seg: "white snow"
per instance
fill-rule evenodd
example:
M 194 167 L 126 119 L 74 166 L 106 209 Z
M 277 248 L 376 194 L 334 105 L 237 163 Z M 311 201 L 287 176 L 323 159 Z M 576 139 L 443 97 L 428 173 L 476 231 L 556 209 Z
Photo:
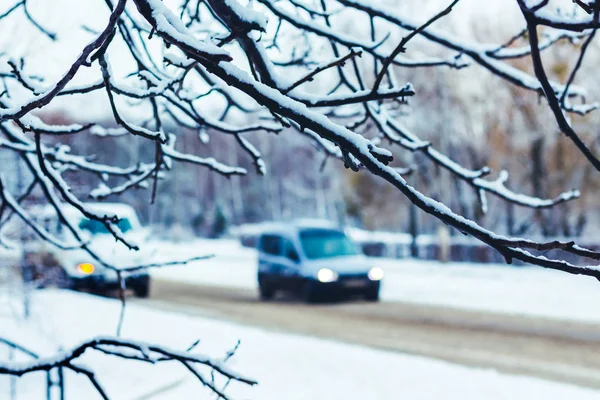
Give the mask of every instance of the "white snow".
M 160 145 L 165 156 L 175 159 L 181 162 L 187 162 L 205 166 L 217 172 L 228 175 L 236 174 L 239 175 L 243 175 L 247 173 L 246 169 L 239 167 L 232 167 L 219 162 L 213 157 L 204 158 L 190 154 L 182 153 L 174 149 L 174 143 L 176 136 L 174 135 L 170 135 L 170 141 L 172 145 Z
M 252 388 L 237 384 L 231 384 L 226 393 L 233 399 L 350 399 L 371 398 L 380 400 L 404 398 L 417 399 L 576 399 L 598 399 L 598 391 L 526 377 L 506 375 L 490 370 L 468 368 L 421 357 L 388 352 L 307 337 L 277 333 L 204 318 L 168 313 L 130 304 L 128 308 L 123 332 L 125 338 L 157 343 L 182 350 L 201 338 L 197 351 L 215 357 L 222 357 L 241 339 L 241 347 L 228 364 L 230 368 L 258 380 L 260 385 Z M 34 293 L 32 319 L 25 321 L 15 319 L 4 303 L 0 304 L 0 335 L 16 340 L 45 355 L 52 355 L 58 347 L 67 348 L 90 336 L 112 334 L 119 312 L 118 301 L 68 292 L 46 290 Z M 216 397 L 174 364 L 148 365 L 87 353 L 84 359 L 86 366 L 93 368 L 111 398 L 138 400 L 147 394 L 158 393 L 151 399 L 212 399 Z M 45 375 L 34 374 L 17 381 L 17 400 L 44 399 Z M 67 399 L 96 399 L 86 378 L 67 372 Z M 8 398 L 10 385 L 7 377 L 0 377 L 0 398 Z M 0 360 L 5 360 L 5 350 L 0 348 Z
M 263 14 L 253 9 L 255 2 L 248 2 L 245 6 L 241 4 L 236 0 L 225 0 L 226 5 L 233 10 L 237 16 L 239 18 L 247 23 L 256 25 L 260 27 L 265 32 L 267 25 L 267 17 Z
M 434 261 L 406 259 L 402 260 L 371 258 L 372 264 L 383 267 L 386 273 L 382 288 L 382 301 L 400 301 L 488 311 L 517 315 L 532 315 L 551 318 L 593 322 L 600 322 L 600 284 L 593 279 L 535 267 L 519 267 L 495 264 L 450 263 L 444 264 Z M 158 278 L 217 286 L 255 289 L 256 285 L 257 254 L 253 249 L 245 248 L 234 240 L 196 240 L 189 243 L 162 245 L 164 255 L 175 254 L 182 258 L 209 253 L 217 255 L 214 259 L 183 266 L 154 270 L 152 274 Z
M 229 57 L 229 54 L 224 50 L 211 43 L 206 42 L 196 39 L 192 33 L 178 17 L 164 4 L 162 0 L 146 0 L 153 10 L 152 12 L 156 22 L 156 29 L 160 32 L 164 33 L 181 43 L 201 53 L 205 53 L 211 55 L 225 57 Z
M 410 260 L 401 261 L 386 259 L 375 261 L 387 271 L 383 291 L 383 299 L 391 301 L 403 301 L 478 310 L 482 310 L 517 315 L 528 315 L 551 318 L 600 323 L 600 311 L 597 306 L 600 299 L 600 284 L 593 278 L 569 275 L 565 273 L 533 267 L 516 267 L 505 265 L 459 263 L 444 263 Z
M 161 248 L 161 255 L 157 257 L 157 262 L 171 260 L 175 254 L 178 259 L 188 259 L 199 255 L 214 254 L 214 258 L 186 265 L 155 269 L 151 271 L 152 275 L 158 278 L 179 281 L 210 285 L 243 288 L 256 288 L 256 251 L 252 249 L 243 247 L 236 240 L 194 240 L 194 241 L 175 244 L 158 243 L 150 245 L 154 248 Z

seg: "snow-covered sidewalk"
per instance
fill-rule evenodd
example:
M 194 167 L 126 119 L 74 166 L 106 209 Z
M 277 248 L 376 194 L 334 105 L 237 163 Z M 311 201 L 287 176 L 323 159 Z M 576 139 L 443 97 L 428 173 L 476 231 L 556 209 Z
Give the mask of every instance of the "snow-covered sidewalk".
M 384 268 L 386 272 L 382 290 L 383 301 L 402 301 L 488 311 L 519 315 L 532 315 L 543 317 L 600 323 L 600 284 L 593 279 L 535 267 L 517 267 L 506 265 L 456 263 L 443 264 L 431 261 L 409 260 L 397 260 L 373 258 L 372 263 Z M 178 267 L 152 271 L 157 278 L 211 285 L 255 289 L 257 258 L 255 250 L 241 247 L 238 242 L 227 240 L 196 240 L 188 243 L 161 245 L 163 257 L 173 256 L 184 257 L 211 252 L 217 256 L 213 259 Z
M 288 400 L 323 399 L 461 399 L 574 399 L 583 400 L 599 398 L 600 392 L 533 378 L 500 374 L 491 370 L 473 369 L 421 357 L 392 353 L 318 339 L 272 332 L 214 320 L 163 312 L 132 304 L 128 306 L 124 329 L 124 337 L 167 345 L 173 348 L 184 349 L 196 340 L 201 339 L 198 351 L 220 358 L 240 339 L 242 343 L 238 352 L 229 362 L 230 367 L 259 381 L 256 387 L 233 385 L 226 391 L 233 399 L 284 399 Z M 58 346 L 66 348 L 90 336 L 113 333 L 118 315 L 118 301 L 69 292 L 45 290 L 37 292 L 33 299 L 33 315 L 29 321 L 17 320 L 5 305 L 0 305 L 0 335 L 17 340 L 44 354 L 52 354 Z M 97 355 L 86 355 L 84 362 L 93 367 L 112 399 L 138 399 L 154 391 L 156 396 L 144 399 L 214 399 L 214 395 L 186 375 L 183 369 L 174 364 L 148 365 Z M 26 377 L 17 383 L 17 400 L 43 399 L 44 376 L 40 374 Z M 67 399 L 96 399 L 86 378 L 67 373 L 68 388 Z M 8 379 L 0 376 L 0 399 L 8 398 Z M 5 360 L 6 351 L 0 349 L 0 360 Z

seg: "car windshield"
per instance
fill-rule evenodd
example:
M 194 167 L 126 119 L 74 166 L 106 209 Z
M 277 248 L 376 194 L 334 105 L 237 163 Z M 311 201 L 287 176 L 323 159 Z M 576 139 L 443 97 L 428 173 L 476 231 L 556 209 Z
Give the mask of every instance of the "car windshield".
M 80 222 L 79 227 L 81 229 L 86 230 L 93 234 L 108 234 L 110 233 L 106 227 L 102 222 L 95 220 L 88 219 L 84 219 Z M 120 230 L 124 233 L 130 231 L 132 228 L 130 221 L 126 218 L 123 218 L 116 224 Z
M 300 232 L 300 241 L 305 254 L 307 258 L 312 259 L 326 258 L 342 256 L 357 255 L 358 251 L 354 243 L 349 240 L 344 233 L 336 230 L 316 229 L 304 230 Z

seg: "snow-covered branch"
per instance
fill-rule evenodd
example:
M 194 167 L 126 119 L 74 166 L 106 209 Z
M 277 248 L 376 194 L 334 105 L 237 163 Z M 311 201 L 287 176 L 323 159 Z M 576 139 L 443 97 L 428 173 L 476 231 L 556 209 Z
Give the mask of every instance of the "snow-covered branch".
M 492 171 L 484 166 L 474 170 L 463 166 L 408 130 L 392 109 L 420 92 L 410 84 L 397 82 L 395 69 L 442 66 L 417 43 L 428 42 L 452 54 L 456 69 L 475 64 L 514 85 L 545 95 L 562 131 L 572 140 L 595 167 L 598 160 L 570 126 L 566 112 L 590 113 L 597 107 L 592 104 L 574 104 L 586 91 L 575 84 L 578 67 L 595 35 L 596 8 L 592 7 L 589 21 L 550 16 L 544 4 L 534 9 L 519 1 L 528 26 L 502 44 L 482 44 L 462 40 L 445 31 L 442 24 L 457 2 L 452 2 L 421 24 L 409 17 L 364 0 L 336 0 L 314 7 L 303 2 L 260 0 L 258 6 L 243 6 L 235 0 L 208 1 L 192 11 L 187 1 L 177 13 L 160 0 L 134 0 L 136 10 L 125 7 L 125 1 L 116 2 L 102 30 L 55 84 L 47 85 L 27 73 L 27 64 L 11 61 L 1 78 L 8 83 L 7 93 L 20 90 L 33 98 L 23 103 L 7 96 L 0 97 L 0 118 L 5 138 L 0 138 L 0 147 L 23 155 L 51 203 L 68 202 L 89 218 L 102 222 L 118 239 L 133 249 L 116 227 L 117 215 L 100 215 L 85 208 L 85 204 L 72 193 L 62 171 L 94 174 L 102 178 L 90 195 L 99 200 L 152 184 L 152 200 L 160 188 L 160 181 L 174 163 L 192 163 L 226 176 L 245 174 L 247 169 L 222 163 L 215 158 L 188 154 L 174 148 L 181 129 L 205 133 L 231 135 L 239 148 L 247 154 L 259 174 L 265 174 L 267 168 L 260 151 L 247 135 L 294 129 L 311 138 L 326 154 L 342 159 L 350 169 L 366 169 L 390 182 L 422 209 L 463 232 L 476 237 L 498 249 L 505 256 L 552 267 L 545 259 L 507 250 L 511 248 L 536 248 L 542 245 L 509 238 L 505 240 L 435 202 L 405 182 L 392 165 L 393 153 L 360 135 L 359 129 L 373 123 L 382 139 L 409 152 L 418 152 L 475 189 L 485 211 L 488 206 L 485 193 L 527 208 L 548 208 L 577 198 L 580 192 L 572 190 L 547 199 L 524 195 L 506 187 L 507 175 L 502 171 L 495 180 L 487 177 Z M 128 133 L 156 143 L 154 161 L 127 167 L 103 164 L 70 152 L 67 146 L 45 146 L 44 137 L 75 136 L 93 133 L 111 141 Z M 104 90 L 118 130 L 94 123 L 50 125 L 30 113 L 66 96 L 83 96 Z M 577 41 L 585 40 L 578 62 L 566 82 L 553 82 L 546 74 L 539 54 L 563 40 Z M 336 23 L 345 12 L 352 12 L 372 28 L 369 38 L 342 31 Z M 135 66 L 124 75 L 108 62 L 109 50 L 117 41 L 124 44 Z M 101 73 L 88 84 L 70 85 L 81 66 L 96 65 Z M 535 76 L 515 66 L 510 60 L 532 56 Z M 536 27 L 544 25 L 556 29 L 539 39 Z M 170 50 L 160 59 L 153 55 L 154 45 Z M 130 109 L 147 108 L 144 118 L 136 118 Z M 286 49 L 281 44 L 290 34 L 298 38 Z M 575 253 L 575 247 L 556 243 L 556 249 Z M 390 49 L 390 38 L 399 35 L 405 39 Z M 596 275 L 595 269 L 581 269 L 582 273 Z M 1 18 L 11 18 L 15 11 L 8 10 Z M 595 252 L 578 252 L 594 259 Z M 379 20 L 387 21 L 386 30 L 378 25 Z M 106 177 L 120 180 L 116 183 L 107 183 Z M 415 43 L 404 52 L 408 40 Z M 34 140 L 21 132 L 33 132 Z M 305 72 L 292 72 L 300 66 Z M 320 47 L 329 51 L 312 51 Z
M 54 369 L 59 369 L 63 368 L 86 376 L 98 394 L 105 400 L 109 400 L 109 395 L 100 382 L 102 380 L 89 367 L 79 363 L 79 359 L 87 352 L 93 351 L 130 361 L 154 364 L 165 362 L 177 362 L 189 370 L 192 376 L 199 381 L 221 399 L 228 399 L 227 395 L 206 374 L 218 374 L 228 380 L 234 381 L 249 385 L 255 385 L 255 381 L 239 374 L 228 367 L 220 360 L 214 360 L 204 355 L 196 354 L 190 351 L 170 349 L 166 347 L 143 342 L 131 341 L 116 337 L 97 337 L 49 357 L 40 357 L 26 349 L 6 339 L 0 338 L 0 343 L 19 350 L 34 358 L 30 361 L 8 362 L 0 361 L 0 374 L 19 376 L 34 372 L 48 372 Z

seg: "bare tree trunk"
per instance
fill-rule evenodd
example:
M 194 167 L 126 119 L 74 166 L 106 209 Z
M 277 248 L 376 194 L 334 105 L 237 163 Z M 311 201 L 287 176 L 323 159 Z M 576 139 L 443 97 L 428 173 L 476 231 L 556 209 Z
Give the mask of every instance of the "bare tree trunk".
M 327 218 L 327 200 L 325 190 L 324 178 L 323 173 L 316 173 L 315 176 L 315 187 L 316 213 L 319 218 Z
M 410 202 L 408 206 L 409 208 L 409 230 L 412 238 L 410 246 L 410 254 L 412 258 L 416 258 L 419 256 L 418 251 L 418 246 L 417 242 L 418 234 L 418 220 L 417 209 L 415 205 Z
M 244 211 L 244 204 L 242 191 L 240 178 L 234 176 L 229 179 L 232 197 L 232 219 L 234 223 L 241 223 L 243 219 Z M 229 161 L 231 165 L 238 165 L 239 159 L 238 160 L 237 147 L 233 143 L 229 142 L 228 143 Z
M 506 203 L 506 218 L 505 220 L 506 224 L 506 228 L 507 234 L 511 236 L 515 234 L 514 219 L 514 204 L 510 203 Z
M 545 189 L 543 185 L 545 175 L 544 158 L 544 149 L 545 141 L 544 137 L 539 137 L 532 142 L 531 149 L 532 170 L 531 179 L 534 197 L 543 198 L 544 196 Z M 546 218 L 541 210 L 537 209 L 535 212 L 535 218 L 538 222 L 541 230 L 542 235 L 546 237 L 552 234 L 551 230 L 548 225 Z
M 417 241 L 419 233 L 419 229 L 418 212 L 417 207 L 412 203 L 408 203 L 409 211 L 409 231 L 411 236 L 410 253 L 411 258 L 418 258 L 419 254 L 418 249 L 418 245 Z M 416 173 L 411 178 L 413 186 L 416 182 Z M 419 159 L 413 155 L 413 164 L 418 164 L 415 162 Z
M 569 217 L 571 209 L 568 203 L 563 203 L 554 211 L 559 213 L 559 228 L 563 236 L 568 237 L 572 236 L 573 232 L 572 232 L 569 221 Z M 558 179 L 556 180 L 559 186 L 562 187 L 566 186 L 567 182 L 566 181 L 565 162 L 564 157 L 564 150 L 559 141 L 557 141 L 556 156 L 555 158 L 556 162 L 555 170 L 558 175 Z

